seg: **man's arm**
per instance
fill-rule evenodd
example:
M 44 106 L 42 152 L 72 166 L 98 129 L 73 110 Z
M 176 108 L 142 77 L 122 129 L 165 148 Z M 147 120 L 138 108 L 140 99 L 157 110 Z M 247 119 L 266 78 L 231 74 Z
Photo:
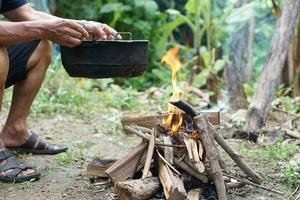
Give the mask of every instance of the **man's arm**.
M 25 5 L 13 10 L 5 12 L 4 14 L 6 17 L 12 21 L 28 21 L 47 20 L 67 20 L 46 13 L 37 11 L 32 8 L 29 4 L 25 4 Z M 101 23 L 89 21 L 85 21 L 84 23 L 84 27 L 86 31 L 90 33 L 90 37 L 88 38 L 103 39 L 115 39 L 117 32 L 113 29 L 107 25 Z M 77 20 L 73 20 L 71 21 L 80 22 Z M 121 39 L 119 35 L 117 39 Z
M 58 19 L 62 19 L 60 18 L 55 16 L 42 12 L 34 10 L 29 4 L 26 4 L 16 9 L 4 12 L 3 14 L 10 20 L 15 22 L 26 21 L 43 20 Z
M 2 46 L 24 42 L 38 39 L 45 40 L 49 40 L 54 42 L 60 44 L 71 47 L 75 46 L 81 43 L 81 38 L 88 37 L 88 33 L 82 26 L 77 23 L 73 21 L 67 20 L 58 20 L 54 19 L 54 20 L 25 21 L 19 22 L 0 22 L 0 46 Z

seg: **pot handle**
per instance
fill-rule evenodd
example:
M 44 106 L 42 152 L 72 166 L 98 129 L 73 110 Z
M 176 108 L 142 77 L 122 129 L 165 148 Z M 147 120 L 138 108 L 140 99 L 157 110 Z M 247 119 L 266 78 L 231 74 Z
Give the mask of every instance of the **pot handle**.
M 117 32 L 115 36 L 115 39 L 117 39 L 117 36 L 120 35 L 120 36 L 124 35 L 128 35 L 129 36 L 129 40 L 132 40 L 132 33 L 130 32 Z

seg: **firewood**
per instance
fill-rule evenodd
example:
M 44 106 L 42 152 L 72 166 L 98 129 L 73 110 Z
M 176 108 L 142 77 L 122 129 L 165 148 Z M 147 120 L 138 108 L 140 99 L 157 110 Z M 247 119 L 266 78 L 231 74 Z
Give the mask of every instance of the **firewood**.
M 199 129 L 199 130 L 204 129 L 205 130 L 201 132 L 207 132 L 208 139 L 209 137 L 210 139 L 212 134 L 214 138 L 217 142 L 237 164 L 255 183 L 261 183 L 262 179 L 258 174 L 254 171 L 242 160 L 241 156 L 237 154 L 233 148 L 227 143 L 225 139 L 221 136 L 213 129 L 212 125 L 209 121 L 205 115 L 198 115 L 197 111 L 190 105 L 182 100 L 174 99 L 170 101 L 171 104 L 176 106 L 184 111 L 192 117 L 194 117 L 194 121 Z M 206 150 L 204 143 L 203 143 L 205 150 Z M 202 134 L 199 135 L 203 138 Z M 202 142 L 204 141 L 200 138 Z
M 145 200 L 155 196 L 156 193 L 159 192 L 161 186 L 158 178 L 156 177 L 149 177 L 144 179 L 140 179 L 130 180 L 122 182 L 118 182 L 116 183 L 114 188 L 116 192 L 118 195 L 118 199 L 121 200 Z
M 174 161 L 175 165 L 176 165 L 180 168 L 185 171 L 192 176 L 201 181 L 204 183 L 207 183 L 208 181 L 208 179 L 206 175 L 204 174 L 202 174 L 198 172 L 193 168 L 187 164 L 176 157 L 174 157 Z
M 202 144 L 200 140 L 198 141 L 199 151 L 199 156 L 202 161 L 204 160 L 204 149 Z
M 214 183 L 217 191 L 218 197 L 218 199 L 222 200 L 226 200 L 227 199 L 226 190 L 223 178 L 221 169 L 219 163 L 218 155 L 219 155 L 218 149 L 216 149 L 211 138 L 209 134 L 208 128 L 206 123 L 205 116 L 201 115 L 194 117 L 194 119 L 196 126 L 200 132 L 200 141 L 201 139 L 203 145 L 206 152 L 206 155 L 208 159 L 213 177 Z
M 202 190 L 201 188 L 196 188 L 198 189 L 193 189 L 188 192 L 187 200 L 188 199 L 189 200 L 199 200 L 201 196 Z
M 108 177 L 106 173 L 105 172 L 111 165 L 117 161 L 118 160 L 112 159 L 103 159 L 95 158 L 88 164 L 87 169 L 87 175 L 90 176 L 96 176 L 104 178 Z
M 171 169 L 176 173 L 179 175 L 181 175 L 181 173 L 177 170 L 169 163 L 168 163 L 167 159 L 166 161 L 165 159 L 156 148 L 156 151 L 160 159 Z
M 183 182 L 179 177 L 179 176 L 173 174 L 168 165 L 166 165 L 159 157 L 158 162 L 159 178 L 161 183 L 163 187 L 164 193 L 167 200 L 184 200 L 187 196 L 187 194 L 185 190 Z
M 124 129 L 125 130 L 128 132 L 130 132 L 130 134 L 134 134 L 138 136 L 147 141 L 150 141 L 150 134 L 143 132 L 140 130 L 139 131 L 140 127 L 141 126 L 132 125 L 130 126 L 125 126 Z M 155 140 L 155 145 L 160 146 L 166 146 L 180 148 L 185 148 L 185 146 L 183 145 L 171 145 L 163 144 L 157 137 Z
M 193 156 L 192 143 L 193 139 L 185 137 L 184 136 L 184 140 L 188 154 L 190 160 L 193 160 L 194 159 Z
M 197 141 L 191 138 L 184 137 L 184 142 L 185 142 L 189 157 L 190 162 L 186 160 L 186 162 L 188 162 L 190 166 L 196 169 L 199 173 L 203 173 L 205 170 L 205 168 L 203 164 L 200 160 L 200 158 L 197 145 Z
M 171 147 L 166 146 L 162 147 L 164 148 L 164 157 L 167 161 L 169 163 L 172 165 L 173 163 L 173 158 L 174 156 L 173 152 L 173 148 Z M 164 144 L 168 144 L 170 145 L 172 144 L 170 136 L 164 136 L 163 138 Z
M 286 129 L 285 131 L 286 135 L 287 135 L 291 137 L 296 139 L 300 139 L 300 133 L 296 131 L 291 131 L 293 130 Z
M 227 174 L 223 174 L 226 176 L 236 180 L 240 182 L 243 182 L 249 185 L 251 185 L 262 189 L 268 191 L 273 192 L 277 194 L 284 195 L 284 193 L 280 191 L 269 188 L 266 187 L 252 182 L 247 180 L 244 180 L 240 178 L 238 178 L 234 176 Z
M 147 154 L 145 163 L 142 177 L 143 179 L 147 177 L 149 173 L 151 163 L 153 156 L 153 154 L 155 146 L 155 134 L 153 131 L 151 134 L 150 142 L 149 142 Z
M 235 161 L 235 162 L 241 170 L 243 170 L 255 183 L 259 184 L 263 181 L 262 180 L 261 176 L 254 171 L 251 167 L 247 165 L 239 154 L 229 145 L 225 139 L 216 132 L 205 116 L 200 116 L 200 120 L 199 122 L 203 124 L 203 123 L 207 125 L 203 127 L 211 134 L 212 134 L 217 142 L 225 151 L 231 158 L 231 159 Z
M 205 170 L 203 163 L 200 160 L 200 158 L 198 149 L 197 145 L 197 141 L 193 140 L 192 143 L 193 160 L 193 163 L 196 169 L 201 173 L 203 173 Z
M 236 189 L 244 187 L 246 184 L 245 182 L 229 182 L 225 184 L 227 189 Z
M 191 160 L 187 157 L 185 157 L 184 160 L 185 163 L 198 172 L 202 174 L 203 173 L 205 172 L 205 167 L 202 161 L 199 160 L 198 162 L 195 162 Z
M 131 132 L 125 129 L 124 128 L 125 126 L 129 126 L 133 124 L 151 129 L 156 128 L 157 123 L 162 121 L 162 119 L 167 117 L 168 116 L 167 112 L 166 114 L 155 115 L 141 116 L 133 115 L 135 116 L 126 116 L 121 119 L 121 121 L 124 131 L 127 134 L 132 134 Z M 204 112 L 208 117 L 210 121 L 213 125 L 219 125 L 220 123 L 220 117 L 219 112 Z M 184 112 L 183 115 L 185 115 Z
M 138 145 L 124 157 L 120 159 L 105 171 L 109 177 L 114 183 L 117 182 L 124 181 L 128 179 L 133 177 L 135 173 L 139 170 L 144 166 L 145 160 L 146 155 L 145 150 L 148 144 L 143 142 Z

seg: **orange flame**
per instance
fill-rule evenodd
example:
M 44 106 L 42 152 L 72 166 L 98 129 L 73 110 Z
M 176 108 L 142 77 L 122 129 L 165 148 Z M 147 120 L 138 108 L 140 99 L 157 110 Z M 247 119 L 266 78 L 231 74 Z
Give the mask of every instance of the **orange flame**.
M 172 98 L 177 98 L 177 100 L 180 96 L 180 91 L 177 85 L 177 75 L 182 65 L 179 59 L 179 50 L 178 46 L 173 48 L 169 49 L 165 55 L 162 58 L 161 62 L 166 64 L 171 68 L 172 72 L 172 81 L 173 91 L 171 99 Z M 176 134 L 178 131 L 183 121 L 181 114 L 173 105 L 169 104 L 168 105 L 168 112 L 169 114 L 167 118 L 162 120 L 163 125 L 170 129 L 171 134 Z

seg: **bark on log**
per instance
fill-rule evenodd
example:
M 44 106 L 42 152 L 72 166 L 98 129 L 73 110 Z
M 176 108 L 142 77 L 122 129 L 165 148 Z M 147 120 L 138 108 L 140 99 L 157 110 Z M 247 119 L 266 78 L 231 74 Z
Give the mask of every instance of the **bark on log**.
M 273 37 L 271 41 L 269 52 L 262 72 L 260 77 L 259 82 L 249 108 L 247 115 L 247 121 L 245 127 L 246 130 L 253 130 L 257 129 L 262 128 L 266 118 L 269 108 L 271 102 L 273 98 L 276 88 L 280 82 L 280 78 L 284 64 L 287 55 L 288 47 L 289 43 L 294 33 L 297 18 L 300 12 L 300 1 L 296 0 L 283 0 L 283 6 L 282 13 L 280 18 L 277 22 Z
M 118 195 L 118 199 L 121 200 L 145 200 L 150 198 L 154 196 L 159 191 L 161 186 L 159 181 L 157 177 L 150 177 L 148 178 L 142 179 L 130 180 L 123 182 L 117 182 L 114 187 L 115 191 Z
M 210 164 L 211 171 L 213 175 L 214 183 L 217 191 L 218 197 L 219 200 L 225 200 L 227 199 L 225 186 L 221 169 L 219 163 L 218 155 L 219 155 L 218 149 L 216 149 L 213 143 L 214 143 L 209 135 L 208 128 L 205 116 L 201 115 L 194 117 L 194 120 L 197 128 L 200 132 L 200 141 L 201 139 L 203 145 L 206 152 L 206 155 Z

